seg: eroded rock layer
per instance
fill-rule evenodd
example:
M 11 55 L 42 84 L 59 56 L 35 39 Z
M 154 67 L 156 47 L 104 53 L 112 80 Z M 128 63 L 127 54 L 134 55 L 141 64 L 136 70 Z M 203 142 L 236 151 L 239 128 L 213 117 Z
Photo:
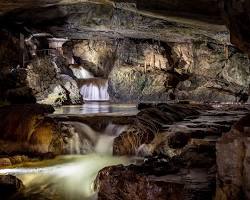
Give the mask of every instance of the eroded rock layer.
M 238 122 L 239 119 L 246 114 L 246 108 L 240 107 L 233 109 L 231 105 L 218 108 L 208 107 L 196 107 L 201 113 L 197 116 L 192 115 L 179 122 L 171 124 L 165 123 L 155 135 L 153 140 L 146 142 L 139 147 L 137 151 L 137 156 L 143 156 L 143 162 L 128 166 L 119 166 L 107 167 L 100 171 L 95 184 L 99 199 L 115 199 L 119 198 L 126 199 L 166 199 L 166 197 L 172 199 L 212 199 L 216 196 L 217 199 L 247 199 L 247 173 L 247 167 L 243 158 L 243 152 L 242 141 L 247 141 L 243 137 L 241 142 L 234 130 L 243 130 L 241 125 L 247 123 L 248 117 L 244 117 Z M 124 141 L 135 141 L 135 133 Z M 153 105 L 140 105 L 147 111 Z M 158 124 L 161 118 L 154 117 L 153 123 Z M 233 154 L 233 164 L 232 161 L 232 149 L 236 149 L 231 145 L 238 145 L 236 150 Z M 216 187 L 216 175 L 217 171 L 216 164 L 216 158 L 218 167 L 217 190 Z M 235 122 L 237 122 L 232 130 L 228 132 Z M 219 138 L 219 140 L 216 154 L 216 142 Z M 234 138 L 229 141 L 227 138 Z M 119 145 L 122 146 L 127 144 L 125 143 Z M 134 147 L 138 144 L 134 142 Z

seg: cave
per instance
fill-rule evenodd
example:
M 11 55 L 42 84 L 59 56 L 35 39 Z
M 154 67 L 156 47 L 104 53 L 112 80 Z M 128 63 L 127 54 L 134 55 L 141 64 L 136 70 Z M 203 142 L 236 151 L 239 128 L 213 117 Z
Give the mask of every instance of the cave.
M 7 200 L 195 200 L 250 200 L 250 195 L 250 10 L 250 0 L 57 0 L 0 0 L 0 199 Z

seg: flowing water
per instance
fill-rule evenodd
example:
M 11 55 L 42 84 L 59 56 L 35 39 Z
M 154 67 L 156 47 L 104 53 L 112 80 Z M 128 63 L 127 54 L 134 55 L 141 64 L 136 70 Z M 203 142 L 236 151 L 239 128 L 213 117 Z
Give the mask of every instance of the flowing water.
M 72 154 L 86 154 L 94 152 L 101 154 L 108 155 L 112 155 L 113 151 L 113 143 L 114 139 L 127 129 L 127 125 L 119 125 L 110 123 L 101 131 L 97 131 L 92 128 L 88 125 L 83 123 L 77 122 L 65 122 L 65 124 L 70 125 L 74 129 L 70 129 L 72 137 L 71 138 L 68 142 L 68 146 L 67 147 L 66 152 Z
M 71 66 L 70 67 L 70 68 L 72 71 L 74 75 L 77 79 L 87 79 L 95 77 L 93 75 L 93 74 L 81 66 L 78 67 L 78 68 Z
M 69 129 L 70 133 L 64 148 L 66 153 L 71 155 L 65 156 L 61 156 L 54 159 L 48 160 L 28 162 L 9 168 L 0 169 L 0 174 L 8 174 L 16 176 L 22 181 L 25 186 L 25 190 L 20 194 L 13 197 L 13 199 L 18 200 L 83 200 L 96 199 L 96 195 L 93 188 L 94 181 L 99 171 L 105 167 L 120 164 L 130 164 L 131 160 L 125 157 L 118 157 L 112 156 L 113 144 L 114 138 L 127 129 L 127 125 L 122 125 L 110 123 L 100 124 L 102 128 L 96 130 L 91 125 L 80 122 L 72 121 L 67 121 L 63 124 Z M 80 92 L 85 102 L 88 101 L 84 105 L 76 106 L 64 106 L 56 109 L 55 113 L 49 116 L 56 117 L 67 117 L 67 115 L 76 115 L 79 117 L 90 116 L 108 116 L 113 115 L 117 116 L 126 115 L 135 115 L 138 111 L 135 105 L 126 104 L 112 104 L 103 101 L 109 101 L 108 86 L 108 81 L 104 79 L 94 78 L 92 74 L 82 67 L 75 68 L 71 67 L 72 71 L 78 80 L 79 85 L 81 85 Z
M 82 86 L 80 90 L 80 94 L 81 94 L 84 101 L 109 101 L 108 86 L 108 80 L 99 78 L 91 78 L 89 79 L 85 79 Z
M 65 156 L 56 158 L 52 160 L 32 162 L 33 163 L 25 163 L 16 167 L 5 169 L 0 169 L 0 174 L 11 174 L 17 176 L 24 183 L 25 187 L 24 192 L 13 197 L 16 200 L 22 200 L 26 199 L 33 200 L 85 200 L 96 199 L 96 195 L 93 188 L 95 179 L 99 170 L 105 167 L 120 164 L 129 164 L 130 160 L 124 157 L 116 157 L 104 155 L 92 154 L 88 155 L 76 156 Z
M 102 129 L 98 131 L 93 129 L 90 125 L 80 122 L 68 121 L 64 123 L 71 127 L 71 134 L 72 136 L 68 142 L 67 147 L 68 153 L 73 155 L 62 156 L 49 160 L 28 162 L 9 168 L 0 169 L 0 174 L 9 174 L 17 176 L 25 184 L 25 191 L 13 197 L 13 199 L 18 200 L 90 200 L 97 198 L 93 188 L 94 181 L 99 171 L 105 167 L 120 164 L 128 165 L 132 162 L 129 158 L 112 156 L 112 151 L 114 138 L 123 132 L 128 126 L 110 123 L 106 124 Z M 85 116 L 94 115 L 113 115 L 117 116 L 124 115 L 135 115 L 138 111 L 135 105 L 112 104 L 105 102 L 92 102 L 79 106 L 68 106 L 57 108 L 55 113 L 51 115 L 63 117 L 69 115 Z

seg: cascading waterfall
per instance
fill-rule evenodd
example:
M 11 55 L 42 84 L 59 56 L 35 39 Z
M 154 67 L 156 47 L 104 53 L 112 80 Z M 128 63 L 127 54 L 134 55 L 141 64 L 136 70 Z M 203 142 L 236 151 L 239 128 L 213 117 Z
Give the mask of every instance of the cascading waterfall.
M 121 133 L 127 129 L 127 126 L 125 125 L 118 125 L 110 123 L 105 129 L 104 132 L 100 135 L 99 136 L 97 141 L 95 145 L 95 152 L 100 153 L 112 154 L 113 152 L 113 145 L 115 137 L 119 136 Z
M 72 137 L 69 141 L 68 146 L 69 144 L 70 153 L 73 154 L 80 154 L 81 152 L 81 143 L 79 135 L 77 133 L 73 133 L 72 136 Z
M 70 67 L 70 68 L 72 71 L 74 75 L 77 79 L 87 79 L 94 78 L 93 74 L 81 66 L 78 67 L 78 68 L 71 66 Z
M 89 125 L 83 123 L 77 122 L 67 122 L 66 124 L 70 125 L 72 127 L 71 132 L 72 136 L 68 142 L 68 146 L 66 150 L 66 153 L 75 154 L 84 154 L 91 153 L 96 152 L 94 153 L 108 154 L 112 155 L 113 149 L 113 143 L 114 139 L 127 129 L 127 125 L 120 125 L 109 123 L 103 131 L 96 131 L 92 129 Z
M 96 78 L 91 78 L 93 79 L 89 79 L 85 80 L 80 90 L 80 92 L 83 98 L 83 100 L 88 101 L 107 101 L 109 100 L 108 87 L 108 81 L 104 79 Z
M 80 93 L 82 96 L 84 101 L 109 101 L 108 86 L 108 82 L 106 79 L 94 77 L 94 75 L 83 67 L 81 66 L 79 66 L 71 65 L 70 68 L 72 71 L 74 75 L 78 80 L 78 82 L 80 86 Z

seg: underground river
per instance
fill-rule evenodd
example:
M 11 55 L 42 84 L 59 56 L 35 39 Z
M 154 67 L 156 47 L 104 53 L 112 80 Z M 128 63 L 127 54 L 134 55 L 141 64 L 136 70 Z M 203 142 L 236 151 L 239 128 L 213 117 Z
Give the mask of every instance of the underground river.
M 127 157 L 116 156 L 112 156 L 112 152 L 113 140 L 115 136 L 120 134 L 127 127 L 110 123 L 101 131 L 96 131 L 86 124 L 81 123 L 80 129 L 94 140 L 97 140 L 93 147 L 90 147 L 86 150 L 80 150 L 82 145 L 80 135 L 71 141 L 69 149 L 69 155 L 62 156 L 58 156 L 52 159 L 41 160 L 36 159 L 6 168 L 0 168 L 0 175 L 14 175 L 22 181 L 26 189 L 20 194 L 16 195 L 11 199 L 33 199 L 42 200 L 46 199 L 51 200 L 78 200 L 97 199 L 94 190 L 94 181 L 99 171 L 105 167 L 115 165 L 121 164 L 125 165 L 129 164 L 133 161 Z M 55 112 L 49 116 L 52 117 L 62 118 L 69 115 L 83 118 L 86 116 L 124 116 L 122 115 L 131 116 L 136 115 L 138 111 L 135 105 L 129 104 L 111 104 L 107 102 L 90 102 L 85 104 L 77 106 L 65 106 L 55 109 Z M 68 122 L 76 126 L 78 122 Z

